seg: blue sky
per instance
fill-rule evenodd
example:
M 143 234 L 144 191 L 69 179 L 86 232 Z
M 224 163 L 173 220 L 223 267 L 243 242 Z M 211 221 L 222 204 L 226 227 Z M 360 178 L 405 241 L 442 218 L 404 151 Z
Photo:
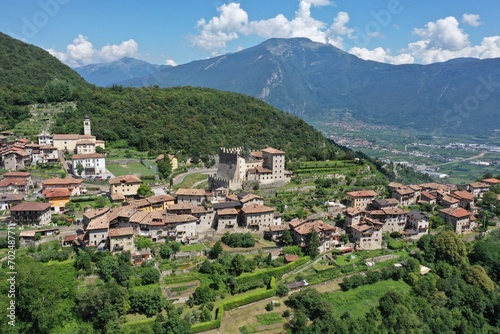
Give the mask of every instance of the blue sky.
M 159 64 L 181 64 L 251 47 L 271 37 L 307 37 L 315 41 L 332 44 L 359 57 L 389 63 L 432 63 L 458 57 L 470 57 L 485 58 L 500 57 L 500 1 L 496 0 L 444 0 L 440 1 L 420 0 L 244 0 L 237 1 L 203 0 L 152 0 L 148 1 L 126 0 L 119 1 L 93 0 L 2 0 L 0 4 L 0 31 L 13 37 L 46 49 L 59 59 L 71 66 L 110 61 L 128 56 Z

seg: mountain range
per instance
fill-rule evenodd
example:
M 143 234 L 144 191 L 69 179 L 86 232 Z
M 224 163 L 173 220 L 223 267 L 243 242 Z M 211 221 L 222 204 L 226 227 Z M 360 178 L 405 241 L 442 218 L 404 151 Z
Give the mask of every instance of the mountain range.
M 373 124 L 388 125 L 434 132 L 483 133 L 500 128 L 500 59 L 482 59 L 464 58 L 426 65 L 415 64 L 393 65 L 360 59 L 331 45 L 319 43 L 303 38 L 287 39 L 270 39 L 256 46 L 234 53 L 172 67 L 164 67 L 155 72 L 141 77 L 115 82 L 121 85 L 135 87 L 156 85 L 160 87 L 187 86 L 197 86 L 241 93 L 259 98 L 280 109 L 297 115 L 306 120 L 326 122 L 343 119 L 348 115 L 355 119 Z M 102 72 L 106 66 L 100 64 Z
M 92 64 L 74 68 L 75 71 L 79 74 L 87 81 L 99 86 L 110 86 L 115 83 L 126 80 L 146 76 L 172 66 L 166 65 L 161 65 L 151 64 L 145 61 L 127 57 L 125 57 L 118 60 L 106 63 L 102 63 Z

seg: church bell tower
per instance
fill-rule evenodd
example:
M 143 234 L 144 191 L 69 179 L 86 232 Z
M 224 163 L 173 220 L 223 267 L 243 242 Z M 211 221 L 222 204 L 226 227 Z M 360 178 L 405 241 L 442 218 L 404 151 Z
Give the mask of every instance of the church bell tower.
M 85 115 L 84 120 L 84 135 L 91 135 L 91 128 L 90 119 L 88 115 Z

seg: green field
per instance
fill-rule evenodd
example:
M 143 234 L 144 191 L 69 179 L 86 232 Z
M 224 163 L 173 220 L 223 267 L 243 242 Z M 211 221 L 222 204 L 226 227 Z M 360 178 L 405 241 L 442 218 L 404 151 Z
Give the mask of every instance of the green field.
M 134 175 L 143 176 L 154 175 L 154 173 L 143 165 L 139 163 L 135 163 L 137 164 L 131 164 L 121 165 L 117 164 L 107 165 L 106 167 L 110 172 L 116 176 L 127 175 Z
M 396 291 L 400 293 L 407 294 L 411 289 L 409 285 L 402 281 L 386 280 L 388 281 L 380 281 L 370 285 L 366 285 L 344 292 L 337 292 L 325 293 L 326 297 L 333 306 L 335 317 L 339 317 L 348 311 L 352 318 L 360 318 L 365 316 L 372 307 L 376 307 L 380 298 L 388 292 L 391 291 Z

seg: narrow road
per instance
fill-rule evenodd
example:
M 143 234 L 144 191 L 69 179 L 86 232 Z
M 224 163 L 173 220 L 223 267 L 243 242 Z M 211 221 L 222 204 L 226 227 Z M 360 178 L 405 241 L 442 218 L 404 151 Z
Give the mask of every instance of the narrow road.
M 218 170 L 215 168 L 211 168 L 209 169 L 198 169 L 190 170 L 187 172 L 177 175 L 173 180 L 173 184 L 176 185 L 181 183 L 187 175 L 196 174 L 212 174 L 216 172 Z
M 455 161 L 447 162 L 430 166 L 428 167 L 437 167 L 449 164 L 451 164 L 466 161 L 467 161 L 483 157 L 487 152 L 486 151 L 482 151 L 480 154 L 467 158 L 462 159 L 464 160 L 459 161 Z

